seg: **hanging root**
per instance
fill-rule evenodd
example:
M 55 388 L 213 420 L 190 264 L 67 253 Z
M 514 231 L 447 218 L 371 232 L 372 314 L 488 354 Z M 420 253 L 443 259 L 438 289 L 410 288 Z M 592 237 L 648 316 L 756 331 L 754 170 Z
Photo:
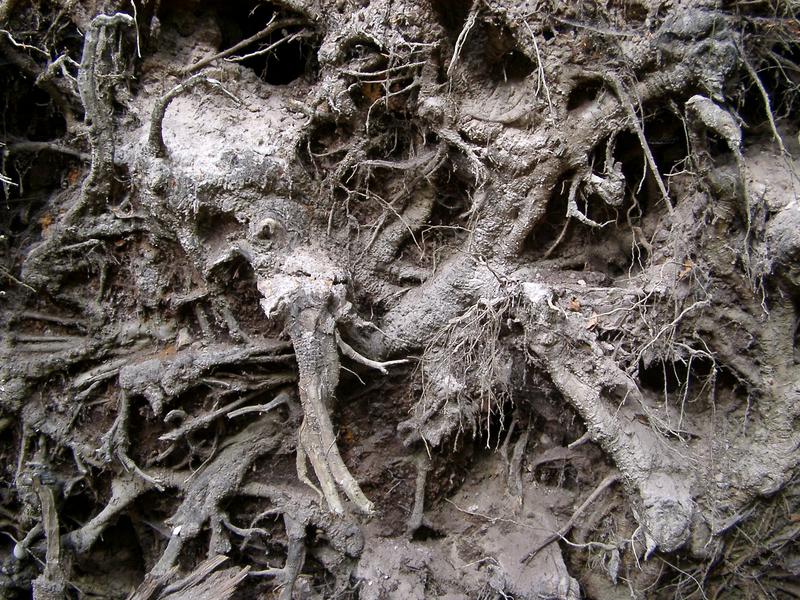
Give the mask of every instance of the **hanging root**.
M 417 472 L 415 484 L 415 492 L 413 508 L 408 520 L 406 534 L 410 538 L 423 525 L 424 517 L 424 508 L 425 490 L 428 473 L 431 469 L 430 459 L 426 451 L 420 451 L 415 458 Z
M 92 150 L 92 165 L 83 189 L 83 202 L 96 201 L 107 201 L 113 177 L 115 145 L 114 138 L 114 130 L 113 83 L 119 74 L 115 72 L 118 55 L 114 54 L 114 58 L 110 61 L 104 59 L 108 46 L 113 43 L 107 30 L 121 26 L 132 27 L 135 23 L 132 17 L 123 13 L 117 13 L 113 15 L 98 15 L 92 22 L 85 36 L 82 58 L 77 80 L 79 93 L 84 106 L 86 123 Z
M 609 82 L 618 98 L 625 110 L 638 137 L 649 168 L 661 193 L 669 212 L 672 213 L 674 208 L 665 185 L 658 169 L 656 162 L 646 138 L 643 128 L 637 116 L 629 95 L 625 89 L 623 83 L 617 76 L 612 73 L 604 73 L 603 78 Z
M 320 485 L 322 495 L 333 512 L 341 514 L 344 510 L 337 490 L 338 486 L 362 513 L 372 514 L 373 504 L 367 499 L 342 459 L 337 446 L 329 409 L 338 380 L 339 368 L 334 318 L 327 308 L 317 306 L 316 302 L 306 302 L 311 299 L 310 294 L 297 299 L 288 328 L 295 350 L 299 372 L 299 388 L 304 417 L 299 434 L 298 461 L 298 475 L 303 482 L 310 484 L 305 469 L 305 457 L 311 462 Z

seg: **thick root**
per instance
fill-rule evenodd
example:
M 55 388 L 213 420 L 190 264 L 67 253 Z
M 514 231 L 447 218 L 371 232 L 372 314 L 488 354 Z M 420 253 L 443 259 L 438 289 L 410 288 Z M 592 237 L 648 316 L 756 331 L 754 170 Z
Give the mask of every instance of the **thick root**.
M 372 514 L 373 505 L 364 494 L 342 459 L 336 444 L 336 438 L 328 409 L 338 380 L 339 366 L 334 318 L 327 309 L 311 306 L 298 310 L 292 317 L 288 328 L 295 348 L 299 372 L 299 389 L 304 418 L 299 434 L 298 474 L 301 480 L 308 483 L 301 453 L 308 457 L 319 481 L 322 493 L 330 509 L 339 515 L 344 511 L 337 489 L 341 488 L 349 500 L 363 513 Z

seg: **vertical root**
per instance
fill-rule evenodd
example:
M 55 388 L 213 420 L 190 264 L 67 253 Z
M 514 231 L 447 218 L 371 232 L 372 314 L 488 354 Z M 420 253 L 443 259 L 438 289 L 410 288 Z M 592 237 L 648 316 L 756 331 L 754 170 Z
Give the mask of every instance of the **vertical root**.
M 430 460 L 426 452 L 423 451 L 417 454 L 416 458 L 417 476 L 416 474 L 414 505 L 407 525 L 407 536 L 412 537 L 415 532 L 422 526 L 424 517 L 424 501 L 427 476 L 431 468 Z
M 284 522 L 288 539 L 288 545 L 287 556 L 283 571 L 283 582 L 284 586 L 279 600 L 291 600 L 294 585 L 305 561 L 306 550 L 304 538 L 305 538 L 305 528 L 301 523 L 284 514 Z
M 337 491 L 337 485 L 360 511 L 366 514 L 372 514 L 373 505 L 367 498 L 341 458 L 328 408 L 333 399 L 333 392 L 338 382 L 339 366 L 334 317 L 326 308 L 311 306 L 300 309 L 291 319 L 288 328 L 295 348 L 299 372 L 299 389 L 304 418 L 299 435 L 299 446 L 312 464 L 323 494 L 329 507 L 333 512 L 342 514 L 343 507 Z M 298 454 L 298 475 L 303 482 L 309 483 L 305 470 L 304 457 Z

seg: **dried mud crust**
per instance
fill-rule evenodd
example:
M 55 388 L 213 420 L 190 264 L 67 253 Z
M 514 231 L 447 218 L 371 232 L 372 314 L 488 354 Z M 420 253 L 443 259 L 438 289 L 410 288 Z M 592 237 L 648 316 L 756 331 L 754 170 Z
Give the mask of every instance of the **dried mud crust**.
M 464 598 L 789 598 L 798 593 L 800 394 L 800 238 L 798 100 L 800 61 L 798 11 L 790 2 L 577 2 L 288 0 L 280 2 L 5 2 L 0 3 L 0 182 L 3 203 L 0 245 L 0 450 L 4 459 L 0 491 L 0 596 L 10 598 Z

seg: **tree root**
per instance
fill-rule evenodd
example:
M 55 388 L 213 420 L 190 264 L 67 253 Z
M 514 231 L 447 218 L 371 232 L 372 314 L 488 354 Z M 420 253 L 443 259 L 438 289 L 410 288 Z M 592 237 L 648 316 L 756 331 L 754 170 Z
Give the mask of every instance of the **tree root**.
M 288 515 L 284 513 L 284 522 L 288 540 L 287 558 L 284 567 L 279 569 L 270 569 L 252 572 L 251 575 L 275 577 L 281 588 L 279 600 L 291 600 L 294 585 L 305 561 L 306 552 L 305 539 L 305 526 Z
M 195 73 L 206 66 L 217 60 L 225 58 L 234 54 L 240 50 L 269 36 L 273 33 L 287 27 L 297 26 L 307 24 L 305 20 L 296 18 L 284 19 L 277 21 L 273 17 L 264 29 L 229 48 L 214 55 L 203 59 L 191 65 L 184 70 L 185 75 Z
M 372 360 L 362 355 L 355 350 L 343 340 L 337 330 L 335 334 L 337 345 L 344 355 L 353 360 L 370 368 L 380 371 L 382 374 L 387 375 L 388 371 L 387 367 L 406 364 L 410 361 L 403 359 L 380 362 Z
M 411 538 L 418 529 L 423 525 L 424 517 L 424 510 L 425 490 L 428 473 L 431 469 L 430 459 L 425 451 L 421 451 L 416 454 L 415 461 L 417 472 L 415 483 L 415 488 L 414 503 L 412 511 L 408 519 L 406 530 L 406 536 Z
M 645 529 L 649 552 L 657 547 L 672 552 L 687 541 L 695 508 L 681 465 L 675 452 L 665 440 L 635 418 L 627 404 L 631 401 L 643 402 L 638 388 L 603 352 L 585 330 L 566 315 L 555 326 L 548 314 L 549 290 L 535 284 L 524 284 L 529 308 L 531 312 L 527 333 L 531 348 L 543 362 L 555 386 L 585 420 L 588 432 L 614 460 L 626 484 L 641 500 L 640 521 Z M 578 343 L 589 347 L 584 357 L 575 350 Z M 563 332 L 559 337 L 553 334 L 554 329 Z M 609 396 L 612 402 L 608 402 L 603 396 Z
M 242 103 L 239 99 L 224 88 L 221 82 L 202 74 L 197 74 L 190 77 L 167 92 L 155 104 L 152 110 L 147 149 L 151 156 L 160 158 L 166 155 L 166 148 L 163 138 L 163 121 L 169 104 L 179 95 L 201 84 L 220 90 L 227 96 L 237 102 Z
M 113 98 L 112 87 L 117 75 L 104 57 L 110 42 L 107 30 L 121 26 L 132 27 L 136 23 L 132 17 L 123 13 L 117 13 L 113 15 L 100 15 L 95 17 L 85 35 L 82 59 L 78 74 L 78 88 L 84 107 L 85 115 L 92 152 L 92 162 L 89 175 L 83 185 L 83 195 L 78 207 L 94 201 L 108 201 L 113 177 L 115 145 L 114 138 Z
M 298 364 L 300 397 L 304 418 L 299 434 L 298 461 L 298 475 L 303 482 L 309 483 L 304 466 L 306 456 L 311 463 L 320 484 L 322 495 L 333 512 L 341 515 L 344 511 L 337 489 L 337 484 L 361 512 L 371 515 L 373 506 L 363 493 L 341 458 L 336 443 L 336 438 L 328 409 L 338 382 L 339 362 L 336 346 L 335 320 L 327 308 L 318 307 L 316 302 L 307 302 L 311 297 L 300 297 L 293 306 L 288 329 L 294 346 Z
M 172 534 L 163 555 L 150 572 L 150 578 L 162 576 L 173 566 L 186 542 L 198 535 L 203 525 L 209 522 L 212 528 L 212 538 L 210 554 L 221 554 L 229 550 L 229 543 L 218 535 L 222 525 L 220 506 L 223 499 L 235 493 L 253 462 L 263 455 L 277 448 L 281 437 L 272 416 L 268 414 L 255 421 L 240 433 L 225 442 L 225 446 L 213 460 L 188 483 L 179 476 L 160 474 L 169 484 L 184 490 L 184 499 L 180 507 L 168 521 L 172 527 Z

